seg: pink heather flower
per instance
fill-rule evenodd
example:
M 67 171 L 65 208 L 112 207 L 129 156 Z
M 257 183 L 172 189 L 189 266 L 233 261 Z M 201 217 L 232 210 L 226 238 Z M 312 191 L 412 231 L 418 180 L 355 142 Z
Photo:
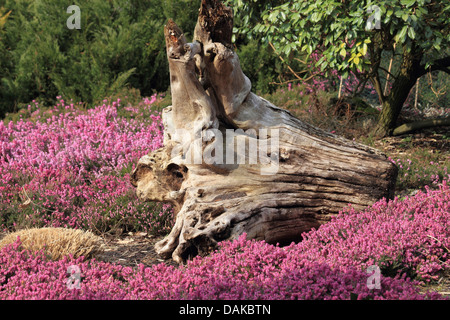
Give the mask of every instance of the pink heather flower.
M 86 223 L 95 226 L 96 222 L 91 218 L 87 219 L 80 216 L 88 214 L 90 206 L 97 207 L 96 203 L 103 200 L 105 191 L 112 190 L 115 198 L 110 201 L 109 205 L 114 206 L 115 200 L 128 194 L 134 194 L 127 175 L 120 176 L 120 172 L 135 163 L 145 154 L 162 146 L 163 138 L 161 119 L 159 114 L 138 120 L 128 120 L 117 116 L 117 106 L 104 105 L 85 112 L 74 109 L 72 104 L 69 112 L 55 114 L 43 121 L 32 122 L 28 121 L 9 122 L 7 127 L 0 121 L 0 187 L 5 188 L 5 192 L 0 199 L 0 211 L 11 207 L 10 199 L 14 199 L 15 203 L 13 207 L 17 208 L 21 202 L 18 196 L 23 187 L 36 205 L 31 206 L 27 219 L 39 221 L 39 225 L 58 225 L 76 227 L 87 227 Z M 117 182 L 116 186 L 97 186 L 90 183 L 96 177 L 107 180 L 114 178 Z M 51 219 L 42 218 L 42 207 L 47 208 L 53 213 Z M 4 221 L 0 214 L 0 225 L 5 228 Z M 11 185 L 11 181 L 20 181 L 20 185 Z M 150 217 L 151 209 L 143 217 Z M 129 200 L 138 202 L 137 197 Z M 123 210 L 120 215 L 128 215 Z M 50 109 L 47 115 L 54 111 Z
M 450 189 L 445 183 L 437 190 L 421 192 L 403 201 L 396 199 L 390 202 L 381 200 L 368 209 L 358 213 L 350 207 L 318 229 L 305 233 L 303 241 L 284 248 L 268 244 L 263 241 L 247 240 L 245 234 L 233 241 L 221 242 L 218 250 L 205 257 L 196 257 L 185 266 L 175 267 L 162 264 L 146 267 L 142 264 L 133 268 L 92 260 L 66 258 L 59 261 L 47 261 L 43 253 L 32 253 L 21 250 L 19 241 L 0 250 L 0 299 L 65 299 L 101 300 L 150 299 L 231 299 L 235 300 L 328 299 L 376 299 L 401 300 L 444 299 L 439 294 L 431 292 L 422 293 L 416 280 L 411 280 L 406 273 L 414 274 L 421 279 L 436 279 L 435 275 L 448 267 L 449 253 L 444 249 L 449 247 Z M 367 285 L 368 275 L 365 270 L 372 265 L 377 265 L 381 268 L 380 289 L 370 289 Z M 69 289 L 67 285 L 68 268 L 75 265 L 80 271 L 80 289 Z M 384 273 L 393 271 L 399 273 L 393 278 Z
M 437 293 L 421 293 L 417 284 L 436 281 L 449 268 L 450 228 L 450 192 L 445 178 L 434 190 L 428 189 L 402 201 L 398 198 L 388 202 L 384 198 L 360 213 L 349 206 L 327 224 L 302 235 L 304 241 L 282 248 L 259 241 L 249 241 L 244 235 L 233 241 L 222 242 L 218 250 L 203 258 L 198 257 L 177 268 L 163 264 L 147 267 L 142 264 L 134 268 L 92 260 L 66 258 L 59 261 L 48 261 L 42 252 L 33 253 L 22 250 L 19 242 L 0 250 L 0 299 L 119 299 L 322 299 L 441 299 Z M 57 109 L 44 120 L 0 123 L 0 212 L 10 212 L 22 204 L 18 195 L 25 191 L 33 202 L 24 218 L 29 225 L 52 226 L 104 230 L 120 221 L 126 221 L 151 233 L 170 231 L 173 214 L 171 207 L 166 205 L 155 208 L 138 200 L 129 181 L 130 171 L 140 157 L 162 146 L 163 138 L 161 115 L 150 110 L 157 95 L 145 99 L 135 108 L 119 109 L 119 104 L 104 105 L 85 111 L 76 110 L 72 105 L 66 107 L 69 111 L 61 114 Z M 374 265 L 381 269 L 381 290 L 372 290 L 367 287 L 367 268 Z M 67 288 L 68 267 L 77 265 L 81 273 L 80 290 Z M 130 119 L 119 116 L 120 112 L 128 112 Z M 133 115 L 142 114 L 150 116 L 134 119 Z M 1 224 L 5 224 L 4 216 L 0 213 Z M 394 163 L 401 164 L 401 160 L 389 159 Z M 320 80 L 313 85 L 322 86 Z M 432 179 L 440 179 L 436 174 Z

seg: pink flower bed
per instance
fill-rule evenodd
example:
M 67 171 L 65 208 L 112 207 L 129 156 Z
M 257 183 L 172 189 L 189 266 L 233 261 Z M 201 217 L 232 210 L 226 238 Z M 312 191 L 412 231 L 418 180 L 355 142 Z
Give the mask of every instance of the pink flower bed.
M 440 299 L 437 293 L 421 294 L 417 284 L 435 281 L 449 267 L 450 229 L 450 190 L 444 180 L 437 190 L 428 189 L 404 200 L 380 201 L 362 212 L 357 212 L 349 206 L 330 222 L 305 234 L 302 242 L 281 248 L 259 241 L 249 241 L 243 236 L 236 240 L 222 243 L 220 249 L 206 257 L 193 259 L 185 266 L 175 267 L 164 264 L 131 268 L 99 261 L 67 258 L 59 261 L 48 261 L 44 254 L 22 251 L 20 242 L 0 250 L 0 299 L 293 299 Z M 45 112 L 29 110 L 31 119 L 0 124 L 0 226 L 5 229 L 20 226 L 58 226 L 87 229 L 102 232 L 120 226 L 158 233 L 171 229 L 171 207 L 157 206 L 138 200 L 129 181 L 129 175 L 134 165 L 141 156 L 161 146 L 163 134 L 160 115 L 150 109 L 156 98 L 144 100 L 139 106 L 120 107 L 120 100 L 84 112 L 61 100 L 59 105 Z M 381 268 L 380 289 L 369 289 L 367 269 L 373 266 Z M 81 272 L 79 287 L 74 288 L 67 284 L 71 265 Z
M 362 212 L 357 212 L 351 207 L 344 209 L 342 213 L 327 224 L 304 235 L 304 240 L 297 245 L 292 246 L 286 249 L 295 252 L 291 257 L 296 257 L 296 261 L 307 260 L 327 264 L 334 268 L 356 267 L 363 271 L 372 265 L 378 265 L 383 273 L 393 275 L 400 272 L 427 282 L 437 279 L 440 272 L 450 267 L 450 192 L 449 187 L 445 181 L 437 190 L 431 190 L 427 188 L 427 192 L 419 192 L 414 196 L 401 201 L 397 198 L 389 202 L 382 200 Z
M 149 267 L 141 266 L 133 268 L 92 260 L 88 261 L 68 259 L 55 262 L 47 261 L 41 253 L 33 254 L 20 250 L 20 243 L 4 248 L 0 253 L 0 299 L 272 299 L 439 299 L 443 297 L 436 293 L 420 293 L 417 280 L 408 279 L 406 272 L 414 273 L 422 279 L 432 279 L 449 265 L 449 222 L 450 194 L 449 187 L 444 184 L 437 190 L 420 193 L 404 201 L 380 202 L 358 214 L 349 208 L 327 224 L 306 234 L 302 242 L 285 247 L 273 246 L 261 241 L 248 241 L 243 234 L 238 240 L 223 242 L 218 250 L 208 256 L 195 258 L 185 266 L 176 267 L 160 264 Z M 369 287 L 367 268 L 371 265 L 378 265 L 382 270 L 379 289 Z M 67 288 L 68 276 L 67 271 L 71 265 L 76 265 L 80 272 L 79 288 Z M 395 277 L 384 275 L 390 263 L 396 263 L 400 266 Z
M 140 202 L 135 195 L 135 190 L 129 182 L 129 174 L 141 156 L 162 146 L 163 134 L 160 114 L 150 109 L 156 98 L 143 100 L 138 107 L 128 108 L 125 113 L 120 104 L 120 100 L 85 111 L 78 109 L 72 104 L 66 104 L 63 100 L 55 107 L 42 113 L 37 104 L 35 112 L 29 107 L 30 119 L 7 123 L 0 122 L 0 227 L 10 228 L 16 225 L 25 226 L 58 226 L 89 229 L 102 232 L 121 224 L 131 228 L 141 227 L 146 231 L 166 231 L 171 225 L 165 225 L 171 213 L 169 208 Z

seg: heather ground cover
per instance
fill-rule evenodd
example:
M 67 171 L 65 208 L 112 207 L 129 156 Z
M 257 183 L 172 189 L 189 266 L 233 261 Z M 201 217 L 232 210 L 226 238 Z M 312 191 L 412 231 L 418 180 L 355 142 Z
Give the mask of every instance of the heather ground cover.
M 245 240 L 245 235 L 238 240 L 223 243 L 219 251 L 206 258 L 196 258 L 185 266 L 178 268 L 161 264 L 146 268 L 142 265 L 135 269 L 94 260 L 84 261 L 80 259 L 64 259 L 57 261 L 47 261 L 44 255 L 21 251 L 19 243 L 5 248 L 0 252 L 0 261 L 2 265 L 0 272 L 0 299 L 85 299 L 89 300 L 130 299 L 206 299 L 210 300 L 223 299 L 240 299 L 244 300 L 267 299 L 331 299 L 335 300 L 362 299 L 441 299 L 437 293 L 421 294 L 418 288 L 407 278 L 399 278 L 381 277 L 380 289 L 372 290 L 367 287 L 367 274 L 355 268 L 349 267 L 344 271 L 330 267 L 328 264 L 299 259 L 291 252 L 259 242 Z M 76 265 L 82 273 L 78 288 L 67 288 L 67 271 L 69 267 Z
M 450 231 L 448 225 L 450 210 L 450 188 L 444 183 L 438 190 L 421 192 L 405 201 L 379 202 L 359 214 L 350 208 L 346 209 L 331 222 L 306 234 L 302 242 L 285 247 L 272 246 L 261 241 L 250 241 L 245 239 L 245 235 L 234 241 L 223 242 L 218 250 L 206 257 L 198 257 L 179 267 L 169 266 L 163 263 L 147 267 L 143 265 L 133 268 L 99 261 L 67 258 L 57 261 L 49 261 L 42 252 L 35 254 L 20 249 L 20 241 L 0 250 L 0 298 L 5 299 L 203 299 L 387 299 L 443 299 L 438 293 L 420 291 L 419 280 L 431 281 L 449 266 Z M 68 288 L 66 271 L 74 264 L 79 268 L 81 275 L 79 289 Z M 367 266 L 377 265 L 381 268 L 380 285 L 379 289 L 369 288 Z
M 162 142 L 162 131 L 160 114 L 150 108 L 157 98 L 154 96 L 149 99 L 145 99 L 137 106 L 121 106 L 120 100 L 109 102 L 105 100 L 103 105 L 88 110 L 84 110 L 62 100 L 53 108 L 44 110 L 40 108 L 38 103 L 29 106 L 27 112 L 16 121 L 0 122 L 0 188 L 1 192 L 0 205 L 0 225 L 2 229 L 52 226 L 88 229 L 100 233 L 119 228 L 157 232 L 166 232 L 167 222 L 171 214 L 170 208 L 138 201 L 128 179 L 134 163 L 143 155 L 161 146 Z
M 147 266 L 130 267 L 94 259 L 70 258 L 52 261 L 45 254 L 23 251 L 19 242 L 0 250 L 0 299 L 9 299 L 440 299 L 439 293 L 423 293 L 449 271 L 450 225 L 450 192 L 448 184 L 448 154 L 444 151 L 429 159 L 427 149 L 391 159 L 400 167 L 398 190 L 416 188 L 413 195 L 406 195 L 389 202 L 382 200 L 360 213 L 346 207 L 333 221 L 304 235 L 303 242 L 282 248 L 257 241 L 247 241 L 245 237 L 222 244 L 219 250 L 203 258 L 195 258 L 184 266 L 176 267 L 163 263 Z M 132 104 L 116 99 L 105 100 L 103 105 L 88 109 L 60 100 L 58 105 L 50 109 L 42 108 L 36 103 L 10 121 L 0 121 L 0 223 L 3 230 L 50 226 L 85 229 L 100 234 L 116 234 L 126 231 L 141 231 L 159 236 L 170 230 L 172 219 L 171 208 L 138 201 L 128 177 L 139 157 L 161 146 L 163 130 L 157 106 L 164 104 L 157 95 Z M 301 86 L 287 86 L 287 108 L 305 106 L 299 112 L 314 122 L 310 103 L 294 104 L 300 99 L 314 99 L 304 93 Z M 378 266 L 381 272 L 380 289 L 370 289 L 367 284 L 369 266 Z M 80 288 L 67 286 L 69 266 L 78 266 L 81 275 Z M 332 122 L 320 124 L 327 130 L 343 130 L 334 118 Z M 424 173 L 429 179 L 423 183 Z M 351 121 L 344 116 L 341 121 Z
M 371 46 L 379 41 L 359 34 L 358 27 L 364 25 L 364 7 L 342 20 L 326 11 L 335 5 L 330 1 L 310 6 L 320 9 L 303 20 L 293 5 L 308 4 L 301 1 L 285 5 L 265 18 L 258 9 L 267 4 L 275 8 L 281 1 L 237 1 L 236 28 L 236 46 L 244 72 L 251 80 L 254 91 L 303 120 L 325 130 L 382 150 L 399 169 L 396 200 L 381 200 L 361 212 L 346 206 L 332 221 L 303 235 L 303 242 L 282 247 L 245 239 L 245 234 L 238 239 L 221 243 L 218 250 L 204 257 L 196 257 L 181 267 L 154 259 L 148 263 L 125 254 L 136 237 L 154 240 L 165 235 L 172 227 L 173 213 L 170 207 L 138 200 L 128 178 L 139 157 L 162 146 L 161 108 L 171 104 L 170 97 L 154 96 L 141 98 L 154 90 L 167 90 L 170 81 L 163 44 L 163 23 L 173 17 L 184 31 L 194 30 L 199 1 L 78 1 L 82 11 L 82 29 L 67 30 L 64 1 L 0 1 L 0 115 L 13 111 L 0 124 L 0 238 L 7 232 L 33 227 L 58 227 L 88 230 L 105 239 L 116 239 L 125 252 L 112 262 L 104 257 L 52 259 L 46 251 L 26 251 L 20 241 L 0 249 L 0 299 L 120 300 L 129 299 L 386 299 L 435 300 L 450 297 L 450 135 L 447 127 L 379 140 L 368 134 L 376 125 L 381 106 L 374 89 L 356 66 L 386 69 L 378 72 L 385 97 L 392 91 L 404 51 L 411 44 L 416 48 L 431 46 L 424 61 L 438 53 L 448 57 L 441 27 L 436 34 L 424 22 L 445 22 L 445 13 L 427 19 L 425 12 L 440 7 L 449 9 L 435 1 L 424 6 L 411 1 L 392 2 L 393 10 L 382 11 L 383 25 L 390 23 L 391 31 L 383 45 L 395 49 L 369 63 L 366 58 L 375 56 Z M 419 78 L 405 102 L 397 124 L 450 115 L 448 73 L 435 71 L 431 65 L 428 73 Z M 303 54 L 307 49 L 294 50 L 302 33 L 310 40 L 326 39 L 331 50 L 318 44 L 306 60 Z M 269 26 L 274 52 L 265 49 L 258 36 L 243 37 L 264 19 L 270 22 L 257 28 L 259 33 Z M 293 32 L 295 25 L 316 26 L 307 20 L 321 21 L 321 27 L 331 26 L 330 32 L 305 31 Z M 340 62 L 355 65 L 346 80 L 339 77 L 347 67 Z M 77 103 L 56 94 L 89 102 Z M 94 106 L 107 94 L 116 95 Z M 144 241 L 135 248 L 145 249 L 149 242 Z M 338 34 L 346 35 L 341 47 Z M 378 287 L 375 272 L 380 271 Z

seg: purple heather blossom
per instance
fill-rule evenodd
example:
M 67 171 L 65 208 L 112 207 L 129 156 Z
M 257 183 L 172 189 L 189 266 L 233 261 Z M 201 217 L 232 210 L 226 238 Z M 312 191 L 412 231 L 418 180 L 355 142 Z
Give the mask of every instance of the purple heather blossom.
M 135 195 L 134 189 L 129 182 L 129 172 L 138 159 L 149 152 L 162 147 L 163 137 L 163 130 L 160 113 L 151 110 L 151 106 L 156 100 L 156 94 L 150 99 L 146 99 L 134 110 L 128 110 L 129 119 L 118 115 L 120 100 L 85 111 L 75 109 L 73 104 L 68 105 L 59 97 L 60 105 L 52 115 L 46 112 L 47 118 L 34 121 L 30 119 L 7 123 L 0 121 L 0 187 L 2 191 L 0 199 L 0 212 L 14 211 L 21 213 L 19 206 L 28 196 L 33 203 L 28 209 L 23 224 L 30 226 L 60 226 L 76 228 L 88 228 L 100 225 L 107 229 L 112 220 L 106 215 L 114 207 L 116 220 L 133 220 L 135 224 L 142 224 L 144 231 L 157 228 L 155 224 L 149 225 L 153 212 L 150 204 L 142 204 Z M 7 228 L 6 222 L 0 213 L 0 227 Z M 119 202 L 126 196 L 133 206 Z M 141 112 L 147 112 L 145 117 L 136 116 Z M 164 223 L 158 218 L 158 224 Z
M 196 257 L 185 265 L 176 267 L 162 263 L 151 266 L 140 265 L 134 268 L 95 260 L 75 259 L 68 257 L 58 261 L 49 261 L 44 252 L 29 252 L 21 248 L 20 240 L 0 250 L 0 299 L 102 299 L 248 299 L 442 299 L 438 293 L 423 293 L 419 285 L 436 281 L 442 273 L 448 272 L 450 251 L 450 190 L 445 176 L 443 180 L 433 173 L 431 177 L 435 190 L 429 188 L 405 199 L 381 200 L 361 212 L 347 206 L 329 222 L 304 234 L 301 242 L 282 247 L 248 239 L 243 235 L 235 240 L 222 242 L 217 250 L 204 257 Z M 171 227 L 171 208 L 167 206 L 158 207 L 156 211 L 152 206 L 137 199 L 134 188 L 129 184 L 129 172 L 140 157 L 162 146 L 163 132 L 160 114 L 151 110 L 151 106 L 158 99 L 156 95 L 135 106 L 120 107 L 120 100 L 85 111 L 79 110 L 59 97 L 59 105 L 47 111 L 34 110 L 38 105 L 29 107 L 30 119 L 0 124 L 0 221 L 4 228 L 10 227 L 7 214 L 22 215 L 24 220 L 16 223 L 32 226 L 58 226 L 87 229 L 108 229 L 115 222 L 125 220 L 149 232 L 169 231 Z M 367 285 L 367 271 L 372 265 L 381 269 L 380 289 L 370 289 Z M 76 265 L 81 280 L 79 288 L 68 287 L 69 269 Z M 28 208 L 19 208 L 27 196 L 33 201 Z M 323 87 L 317 81 L 314 86 Z
M 33 253 L 21 249 L 20 240 L 0 250 L 0 299 L 80 299 L 87 300 L 162 299 L 188 299 L 281 300 L 286 299 L 319 300 L 377 299 L 398 300 L 444 299 L 437 292 L 422 292 L 417 279 L 409 279 L 406 269 L 427 282 L 449 266 L 450 232 L 449 228 L 450 190 L 445 183 L 437 190 L 429 190 L 402 201 L 398 199 L 388 202 L 381 200 L 362 212 L 357 212 L 350 207 L 344 210 L 331 221 L 317 229 L 304 234 L 304 241 L 284 247 L 267 244 L 263 241 L 247 240 L 245 234 L 233 241 L 223 241 L 217 250 L 205 257 L 196 257 L 185 265 L 176 267 L 162 263 L 147 267 L 141 264 L 134 268 L 99 261 L 67 258 L 57 261 L 48 261 L 42 252 Z M 367 284 L 368 275 L 365 271 L 372 265 L 378 265 L 382 270 L 379 289 L 370 288 Z M 72 266 L 76 266 L 81 282 L 78 290 L 67 285 L 68 276 L 67 271 Z M 397 263 L 399 273 L 390 276 L 383 274 L 391 262 Z

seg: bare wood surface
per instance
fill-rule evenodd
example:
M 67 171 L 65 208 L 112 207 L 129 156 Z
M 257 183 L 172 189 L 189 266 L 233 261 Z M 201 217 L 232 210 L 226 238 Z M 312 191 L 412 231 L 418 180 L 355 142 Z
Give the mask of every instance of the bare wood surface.
M 219 241 L 236 238 L 245 232 L 248 237 L 283 244 L 301 240 L 301 234 L 326 222 L 349 203 L 360 210 L 383 197 L 393 198 L 397 169 L 381 152 L 323 131 L 297 119 L 293 115 L 251 92 L 251 82 L 242 71 L 238 57 L 231 46 L 232 12 L 218 0 L 203 0 L 192 44 L 188 43 L 182 32 L 172 20 L 165 27 L 167 51 L 171 76 L 172 106 L 164 110 L 165 146 L 141 159 L 132 175 L 132 181 L 141 199 L 173 203 L 177 213 L 175 224 L 170 234 L 155 245 L 156 252 L 166 258 L 171 258 L 180 263 L 192 256 L 206 254 L 216 247 Z M 201 155 L 199 161 L 194 161 L 197 154 Z

